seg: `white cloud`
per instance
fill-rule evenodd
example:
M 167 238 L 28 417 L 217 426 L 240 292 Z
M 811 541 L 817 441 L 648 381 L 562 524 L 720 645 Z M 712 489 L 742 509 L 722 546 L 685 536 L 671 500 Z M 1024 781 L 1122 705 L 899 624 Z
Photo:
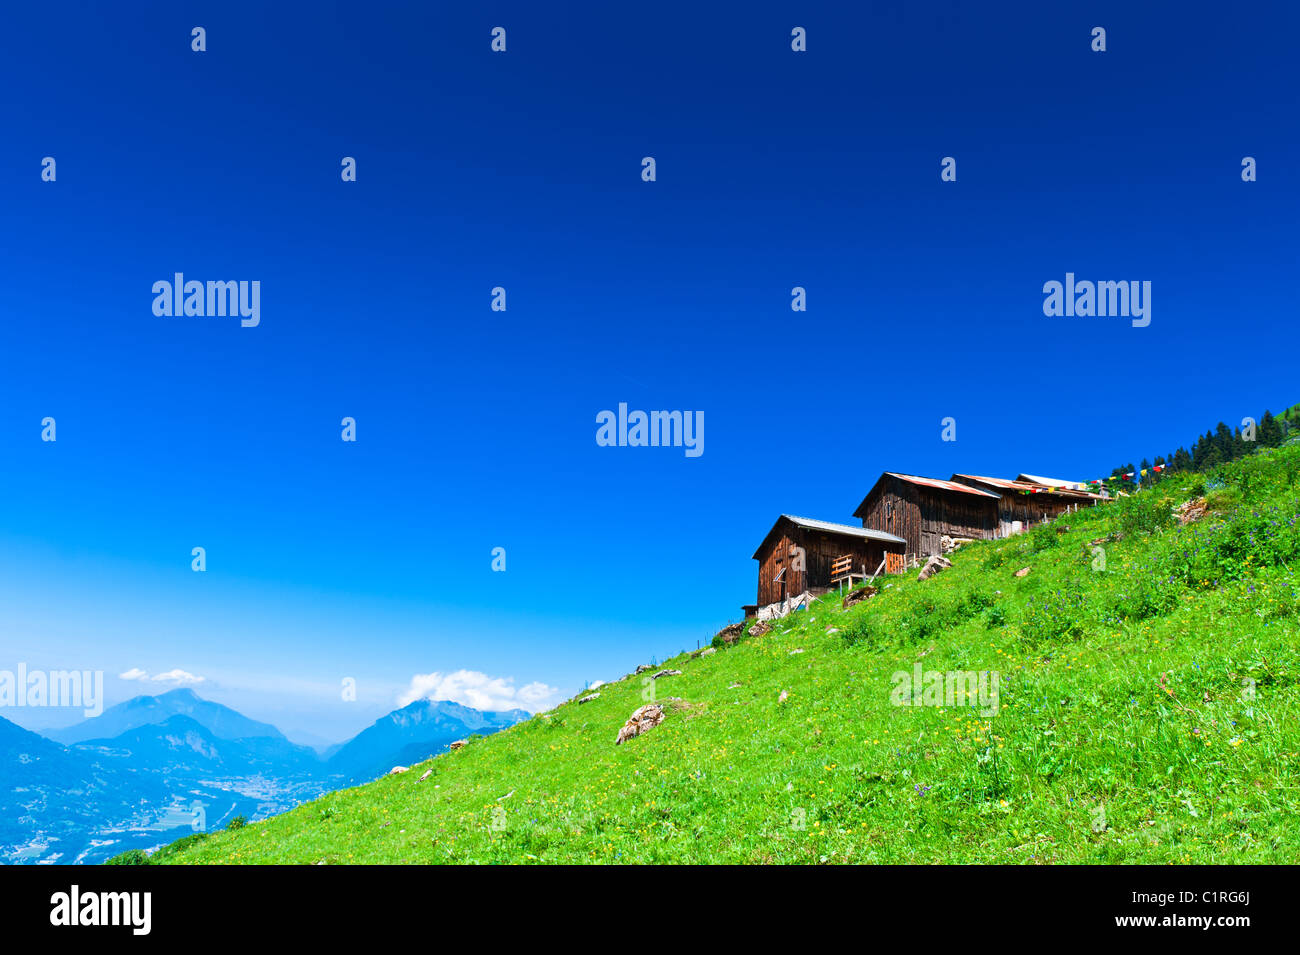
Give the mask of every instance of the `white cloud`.
M 169 684 L 176 687 L 185 686 L 193 686 L 205 682 L 205 678 L 180 669 L 176 669 L 151 676 L 145 670 L 138 668 L 132 668 L 125 672 L 120 674 L 118 678 L 129 681 L 160 683 Z
M 165 673 L 158 674 L 152 677 L 153 682 L 169 683 L 177 686 L 186 685 L 196 685 L 205 682 L 205 677 L 197 676 L 180 669 L 174 669 Z
M 495 678 L 476 671 L 459 670 L 453 673 L 444 674 L 440 672 L 413 675 L 409 688 L 399 696 L 399 706 L 405 706 L 419 699 L 452 701 L 482 711 L 498 711 L 518 708 L 533 712 L 546 709 L 553 701 L 559 689 L 534 681 L 516 689 L 513 678 Z

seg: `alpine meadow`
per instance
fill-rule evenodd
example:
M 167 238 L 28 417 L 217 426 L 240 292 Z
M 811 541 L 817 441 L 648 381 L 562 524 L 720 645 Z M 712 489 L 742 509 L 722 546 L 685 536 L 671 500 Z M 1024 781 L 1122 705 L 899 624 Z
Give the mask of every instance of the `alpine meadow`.
M 590 702 L 568 701 L 525 722 L 364 786 L 335 792 L 288 812 L 238 829 L 191 836 L 160 851 L 149 861 L 173 863 L 1072 863 L 1294 863 L 1300 855 L 1300 581 L 1300 437 L 1199 472 L 1174 473 L 1110 504 L 1077 511 L 1014 538 L 965 544 L 952 558 L 953 568 L 927 580 L 889 578 L 871 598 L 849 602 L 835 590 L 769 626 L 750 621 L 739 634 L 600 686 Z M 896 705 L 890 674 L 915 668 L 1000 673 L 997 713 L 986 714 L 975 698 L 937 705 Z M 616 747 L 619 726 L 646 701 L 660 702 L 666 718 L 653 730 Z M 681 670 L 654 680 L 653 670 Z

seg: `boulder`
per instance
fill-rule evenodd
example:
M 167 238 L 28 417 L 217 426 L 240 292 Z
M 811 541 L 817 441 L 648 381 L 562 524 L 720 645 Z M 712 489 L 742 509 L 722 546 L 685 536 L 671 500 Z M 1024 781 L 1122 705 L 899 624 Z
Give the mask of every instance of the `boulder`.
M 945 557 L 938 555 L 933 555 L 928 559 L 918 575 L 918 581 L 924 581 L 933 575 L 951 567 L 953 563 Z
M 618 733 L 615 745 L 619 745 L 653 728 L 662 723 L 665 717 L 662 705 L 658 703 L 651 703 L 643 706 L 635 710 Z
M 592 701 L 600 697 L 600 692 L 595 692 L 578 699 L 577 704 L 583 704 Z
M 645 664 L 637 666 L 634 672 L 635 676 L 654 668 L 650 665 L 643 665 Z
M 1207 508 L 1207 500 L 1202 497 L 1189 500 L 1175 508 L 1175 514 L 1181 526 L 1198 520 L 1205 516 Z
M 419 777 L 418 782 L 422 782 L 429 778 L 433 771 L 432 768 L 428 769 Z
M 973 543 L 975 539 L 969 538 L 955 538 L 947 535 L 943 535 L 940 540 L 941 550 L 943 554 L 951 553 L 966 544 Z
M 765 635 L 771 628 L 771 624 L 765 621 L 758 621 L 750 628 L 749 637 L 757 637 Z
M 467 739 L 460 739 L 449 744 L 449 749 L 453 751 L 460 749 L 467 745 L 468 741 Z
M 877 587 L 869 586 L 857 588 L 848 592 L 842 600 L 842 608 L 845 609 L 861 601 L 874 596 L 879 592 Z
M 703 649 L 699 655 L 704 656 L 710 655 L 716 653 L 716 649 L 712 647 L 708 647 Z
M 408 767 L 404 766 L 394 766 L 388 773 L 388 775 L 402 774 L 408 771 Z
M 1026 576 L 1030 573 L 1031 567 L 1024 567 L 1014 572 L 1014 576 L 1018 578 L 1022 578 Z
M 731 624 L 721 630 L 715 635 L 715 639 L 720 636 L 724 642 L 729 645 L 735 643 L 742 636 L 744 628 L 744 622 Z
M 658 680 L 657 679 L 664 676 L 681 675 L 682 671 L 674 669 L 666 669 L 652 675 L 652 679 Z

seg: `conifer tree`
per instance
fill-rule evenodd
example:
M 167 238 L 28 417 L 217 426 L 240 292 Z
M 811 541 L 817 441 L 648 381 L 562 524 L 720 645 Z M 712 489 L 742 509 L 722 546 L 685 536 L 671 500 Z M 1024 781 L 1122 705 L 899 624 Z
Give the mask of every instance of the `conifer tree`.
M 1199 437 L 1194 446 L 1192 452 L 1192 463 L 1193 469 L 1200 471 L 1205 467 L 1209 452 L 1213 444 L 1213 437 L 1212 433 L 1207 431 L 1207 433 Z
M 1261 419 L 1257 434 L 1257 442 L 1261 445 L 1267 447 L 1278 447 L 1282 440 L 1282 428 L 1269 410 L 1266 410 Z
M 1224 462 L 1232 460 L 1234 456 L 1234 449 L 1231 431 L 1225 423 L 1221 421 L 1216 426 L 1212 440 L 1219 453 L 1219 461 Z

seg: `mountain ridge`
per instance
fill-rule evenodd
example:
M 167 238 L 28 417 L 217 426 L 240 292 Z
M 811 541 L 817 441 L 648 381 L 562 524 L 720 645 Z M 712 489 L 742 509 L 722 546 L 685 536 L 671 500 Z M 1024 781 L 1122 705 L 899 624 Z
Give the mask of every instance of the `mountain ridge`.
M 451 701 L 417 700 L 380 718 L 354 737 L 329 753 L 327 764 L 331 771 L 355 781 L 377 778 L 397 764 L 445 750 L 450 743 L 470 733 L 503 729 L 530 716 L 525 710 L 485 712 Z
M 165 832 L 189 831 L 198 804 L 211 820 L 280 811 L 356 780 L 381 775 L 389 769 L 445 750 L 451 741 L 478 732 L 491 732 L 527 716 L 525 712 L 485 713 L 451 702 L 417 701 L 389 713 L 337 748 L 348 750 L 334 765 L 313 748 L 292 742 L 275 728 L 185 689 L 154 696 L 136 696 L 71 729 L 68 745 L 0 717 L 0 766 L 8 791 L 0 791 L 0 846 L 9 861 L 99 861 L 116 851 L 152 848 L 167 843 Z
M 221 739 L 237 739 L 261 736 L 284 739 L 283 734 L 273 725 L 250 719 L 232 708 L 203 698 L 190 688 L 180 688 L 155 696 L 141 695 L 109 708 L 99 715 L 67 727 L 49 732 L 47 737 L 62 744 L 73 744 L 94 739 L 110 739 L 142 726 L 164 722 L 174 716 L 181 715 L 191 717 Z

